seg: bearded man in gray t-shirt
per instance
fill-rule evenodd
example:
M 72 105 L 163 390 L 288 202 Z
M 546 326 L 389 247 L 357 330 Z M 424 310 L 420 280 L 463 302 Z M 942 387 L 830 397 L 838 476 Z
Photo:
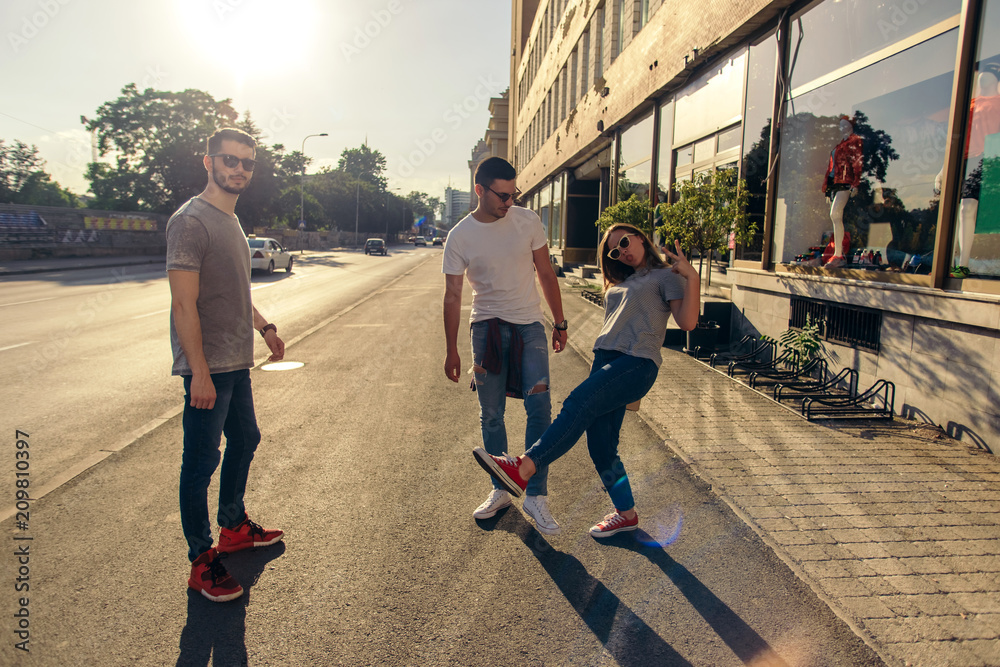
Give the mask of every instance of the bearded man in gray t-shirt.
M 244 590 L 222 565 L 218 555 L 253 547 L 267 546 L 282 540 L 283 531 L 265 529 L 249 519 L 243 502 L 250 464 L 261 438 L 255 417 L 249 370 L 253 367 L 253 330 L 259 330 L 272 354 L 270 360 L 282 360 L 285 348 L 274 324 L 269 324 L 252 305 L 250 291 L 250 256 L 248 243 L 235 212 L 236 201 L 250 183 L 255 165 L 255 141 L 241 130 L 221 129 L 208 139 L 208 154 L 202 159 L 209 178 L 204 191 L 181 206 L 167 223 L 167 271 L 171 294 L 170 334 L 174 360 L 172 374 L 183 377 L 185 393 L 183 454 L 180 477 L 181 521 L 192 564 L 189 586 L 210 600 L 220 602 L 238 598 Z M 222 457 L 218 514 L 220 533 L 218 547 L 214 547 L 208 509 L 207 489 Z M 221 436 L 225 433 L 227 442 L 224 457 L 220 456 Z

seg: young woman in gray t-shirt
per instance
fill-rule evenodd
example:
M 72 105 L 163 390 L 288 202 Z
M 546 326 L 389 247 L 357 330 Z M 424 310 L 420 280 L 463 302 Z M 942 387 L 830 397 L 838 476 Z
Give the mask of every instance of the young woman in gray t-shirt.
M 490 456 L 482 447 L 474 450 L 475 459 L 516 497 L 520 496 L 538 466 L 550 464 L 571 449 L 585 431 L 591 457 L 616 510 L 590 529 L 591 536 L 601 538 L 638 528 L 638 519 L 629 481 L 618 454 L 619 435 L 627 405 L 641 399 L 654 384 L 662 358 L 660 353 L 669 317 L 673 316 L 680 328 L 689 331 L 696 326 L 700 310 L 700 276 L 685 257 L 678 241 L 673 252 L 662 249 L 673 265 L 668 266 L 644 233 L 630 225 L 616 224 L 608 229 L 600 242 L 601 267 L 605 288 L 605 315 L 603 327 L 594 344 L 594 360 L 589 377 L 572 391 L 563 404 L 560 414 L 534 445 L 518 458 Z

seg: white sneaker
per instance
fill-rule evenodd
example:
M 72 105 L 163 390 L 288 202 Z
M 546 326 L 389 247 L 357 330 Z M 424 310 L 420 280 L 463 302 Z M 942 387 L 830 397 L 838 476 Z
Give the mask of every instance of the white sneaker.
M 474 511 L 473 515 L 475 519 L 487 519 L 492 517 L 497 514 L 500 510 L 510 506 L 512 502 L 511 496 L 506 490 L 494 489 L 485 501 Z
M 547 503 L 547 496 L 541 495 L 532 496 L 528 494 L 523 503 L 523 510 L 535 521 L 537 529 L 543 534 L 554 535 L 560 533 L 561 527 L 552 516 Z

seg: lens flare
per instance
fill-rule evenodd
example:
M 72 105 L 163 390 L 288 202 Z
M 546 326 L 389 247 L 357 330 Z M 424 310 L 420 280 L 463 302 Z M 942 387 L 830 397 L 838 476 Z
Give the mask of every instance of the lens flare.
M 640 526 L 643 530 L 637 532 L 637 540 L 646 546 L 657 547 L 667 547 L 674 543 L 680 535 L 683 523 L 683 513 L 680 505 L 675 503 L 667 507 L 657 514 L 650 517 L 640 515 Z

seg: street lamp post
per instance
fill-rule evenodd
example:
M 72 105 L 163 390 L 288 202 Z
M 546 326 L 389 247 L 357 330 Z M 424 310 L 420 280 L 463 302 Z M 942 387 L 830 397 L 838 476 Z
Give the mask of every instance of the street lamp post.
M 301 153 L 303 157 L 303 161 L 302 174 L 300 180 L 300 216 L 299 225 L 300 227 L 304 226 L 305 221 L 304 216 L 304 181 L 306 164 L 305 163 L 304 145 L 306 140 L 311 137 L 320 136 L 328 136 L 328 133 L 321 133 L 319 134 L 314 134 L 308 135 L 303 139 L 302 144 Z

